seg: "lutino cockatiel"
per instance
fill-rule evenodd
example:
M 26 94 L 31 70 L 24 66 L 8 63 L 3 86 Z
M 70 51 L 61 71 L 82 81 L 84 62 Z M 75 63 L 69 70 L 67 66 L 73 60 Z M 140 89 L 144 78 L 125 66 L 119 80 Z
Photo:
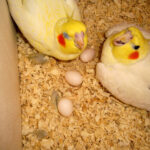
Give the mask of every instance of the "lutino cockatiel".
M 35 49 L 44 54 L 49 55 L 61 60 L 70 60 L 75 58 L 79 56 L 80 54 L 85 48 L 87 44 L 87 38 L 86 29 L 85 25 L 81 22 L 81 17 L 76 3 L 75 0 L 8 0 L 9 9 L 12 16 L 22 33 Z
M 125 103 L 150 111 L 150 39 L 150 34 L 141 28 L 133 25 L 125 24 L 127 25 L 120 25 L 112 28 L 106 33 L 107 38 L 103 46 L 101 58 L 101 62 L 98 63 L 96 69 L 96 75 L 97 77 L 104 87 L 116 97 Z

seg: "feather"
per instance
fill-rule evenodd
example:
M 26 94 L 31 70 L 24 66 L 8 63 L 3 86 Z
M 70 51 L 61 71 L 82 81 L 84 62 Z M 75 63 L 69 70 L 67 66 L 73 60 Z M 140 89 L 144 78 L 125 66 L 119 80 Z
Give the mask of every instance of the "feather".
M 119 26 L 118 26 L 111 28 L 107 34 L 108 38 L 104 44 L 103 49 L 101 61 L 103 62 L 99 62 L 96 67 L 96 76 L 97 78 L 107 90 L 111 92 L 115 97 L 119 99 L 125 103 L 135 106 L 139 108 L 142 108 L 147 110 L 150 111 L 150 68 L 149 70 L 150 62 L 150 47 L 149 45 L 149 50 L 145 57 L 133 63 L 126 65 L 128 64 L 121 63 L 116 60 L 112 53 L 112 49 L 110 45 L 110 40 L 111 36 L 131 26 L 132 25 L 125 25 L 121 26 L 121 24 L 119 29 Z M 138 27 L 141 31 L 145 39 L 145 40 L 150 39 L 150 34 L 147 32 Z
M 77 5 L 74 0 L 22 0 L 8 0 L 9 8 L 12 16 L 21 31 L 28 41 L 39 51 L 45 54 L 50 55 L 56 57 L 60 59 L 72 59 L 78 56 L 80 54 L 73 54 L 67 55 L 62 51 L 58 45 L 56 36 L 55 35 L 56 24 L 58 24 L 58 22 L 61 22 L 61 26 L 66 20 L 72 19 L 80 21 L 81 19 L 79 11 Z

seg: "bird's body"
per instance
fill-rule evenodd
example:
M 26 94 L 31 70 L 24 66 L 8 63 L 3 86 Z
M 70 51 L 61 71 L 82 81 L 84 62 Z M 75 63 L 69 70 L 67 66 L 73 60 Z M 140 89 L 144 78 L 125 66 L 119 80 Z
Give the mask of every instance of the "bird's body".
M 76 21 L 80 26 L 76 32 L 81 31 L 80 27 L 84 29 L 84 25 L 80 22 L 81 20 L 80 14 L 77 6 L 74 0 L 8 0 L 9 8 L 12 16 L 21 31 L 26 38 L 31 44 L 34 47 L 39 51 L 43 53 L 48 55 L 53 56 L 59 59 L 66 60 L 72 59 L 77 57 L 81 52 L 80 50 L 73 45 L 70 46 L 69 44 L 66 51 L 62 50 L 63 46 L 59 43 L 61 39 L 57 40 L 60 33 L 57 32 L 61 32 L 63 24 L 66 23 L 71 20 Z M 86 39 L 84 39 L 85 44 L 84 47 L 86 46 Z M 75 26 L 73 30 L 76 30 Z M 72 23 L 71 21 L 71 25 L 73 26 Z M 72 50 L 72 47 L 73 47 L 74 50 Z
M 134 49 L 133 52 L 139 52 L 139 59 L 137 58 L 133 58 L 126 63 L 127 62 L 122 62 L 113 55 L 113 49 L 110 45 L 110 40 L 113 35 L 116 35 L 116 31 L 119 32 L 122 30 L 127 28 L 129 26 L 124 26 L 124 28 L 120 28 L 120 30 L 114 28 L 113 30 L 114 32 L 108 38 L 104 44 L 103 49 L 101 60 L 103 62 L 101 62 L 97 64 L 96 73 L 97 77 L 103 85 L 107 89 L 116 97 L 122 101 L 128 104 L 130 104 L 137 107 L 145 109 L 150 111 L 150 45 L 147 40 L 146 38 L 150 39 L 150 35 L 148 34 L 144 31 L 142 32 L 145 38 L 146 46 L 147 48 L 144 55 L 140 53 L 140 47 L 139 50 Z M 127 53 L 130 52 L 130 47 L 127 52 Z M 144 56 L 140 58 L 140 55 Z M 134 37 L 131 38 L 134 40 Z M 140 42 L 142 40 L 140 39 L 139 39 Z M 138 40 L 136 40 L 138 44 Z M 125 43 L 128 44 L 129 42 Z

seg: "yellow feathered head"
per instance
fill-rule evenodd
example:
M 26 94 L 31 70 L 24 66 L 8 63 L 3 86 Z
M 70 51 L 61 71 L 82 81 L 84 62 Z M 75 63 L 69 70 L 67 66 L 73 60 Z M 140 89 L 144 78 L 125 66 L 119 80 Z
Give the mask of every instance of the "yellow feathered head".
M 147 39 L 145 39 L 143 35 L 140 31 L 140 30 L 135 27 L 130 27 L 112 36 L 110 40 L 110 45 L 112 49 L 113 56 L 120 62 L 126 64 L 132 63 L 145 57 L 150 49 L 149 44 Z
M 55 36 L 58 44 L 62 52 L 68 54 L 73 54 L 80 53 L 84 50 L 87 45 L 87 39 L 86 26 L 80 21 L 75 20 L 70 18 L 66 18 L 58 21 L 55 28 Z

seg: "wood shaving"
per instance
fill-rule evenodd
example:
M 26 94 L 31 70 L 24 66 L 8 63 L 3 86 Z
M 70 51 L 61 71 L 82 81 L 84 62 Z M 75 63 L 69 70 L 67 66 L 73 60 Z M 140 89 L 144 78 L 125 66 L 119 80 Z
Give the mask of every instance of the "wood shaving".
M 22 113 L 22 138 L 23 150 L 134 150 L 150 150 L 150 115 L 147 111 L 136 108 L 125 104 L 116 99 L 102 87 L 95 77 L 95 67 L 97 62 L 99 61 L 102 45 L 105 39 L 105 32 L 111 27 L 119 23 L 134 23 L 150 31 L 150 5 L 149 0 L 81 0 L 77 0 L 82 15 L 83 21 L 86 25 L 88 30 L 87 32 L 89 41 L 88 42 L 88 47 L 93 47 L 96 51 L 96 57 L 93 61 L 86 63 L 81 62 L 78 58 L 69 62 L 59 61 L 51 57 L 46 57 L 46 62 L 43 64 L 34 64 L 29 56 L 38 53 L 35 49 L 30 46 L 20 33 L 17 34 L 18 56 L 19 60 L 18 64 L 20 81 L 20 94 Z M 57 110 L 55 105 L 52 101 L 52 93 L 55 91 L 59 91 L 63 97 L 67 97 L 73 100 L 74 111 L 71 117 L 67 118 L 60 115 Z M 83 75 L 83 82 L 81 86 L 75 87 L 70 86 L 66 81 L 64 77 L 66 70 L 77 70 Z

